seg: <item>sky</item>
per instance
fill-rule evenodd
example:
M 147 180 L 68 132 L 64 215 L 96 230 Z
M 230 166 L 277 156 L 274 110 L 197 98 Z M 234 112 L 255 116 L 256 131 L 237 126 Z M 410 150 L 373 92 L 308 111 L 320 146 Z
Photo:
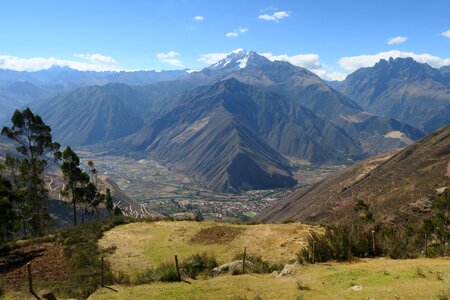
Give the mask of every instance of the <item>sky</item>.
M 54 0 L 0 0 L 0 68 L 31 71 L 48 68 L 53 65 L 69 66 L 81 70 L 138 70 L 201 69 L 224 57 L 228 53 L 239 48 L 256 51 L 272 60 L 285 60 L 299 66 L 306 67 L 326 80 L 340 80 L 350 73 L 361 67 L 371 66 L 382 58 L 411 56 L 418 61 L 427 63 L 435 67 L 450 65 L 450 0 L 340 0 L 290 0 L 225 0 L 79 0 L 68 1 Z

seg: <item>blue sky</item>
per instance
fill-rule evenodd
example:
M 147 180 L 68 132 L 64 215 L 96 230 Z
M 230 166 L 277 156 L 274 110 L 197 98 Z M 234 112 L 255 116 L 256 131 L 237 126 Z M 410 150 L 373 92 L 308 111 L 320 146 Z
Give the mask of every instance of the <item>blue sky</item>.
M 65 1 L 57 0 L 0 0 L 0 68 L 24 70 L 34 70 L 47 67 L 52 64 L 68 65 L 80 69 L 110 70 L 202 68 L 235 49 L 242 48 L 263 53 L 271 59 L 287 60 L 297 65 L 307 67 L 326 79 L 341 79 L 348 73 L 359 67 L 371 65 L 377 60 L 391 56 L 413 56 L 417 60 L 437 67 L 450 64 L 450 0 L 413 1 L 393 0 L 312 1 L 250 0 L 205 1 L 201 0 L 130 0 L 126 1 L 116 0 Z

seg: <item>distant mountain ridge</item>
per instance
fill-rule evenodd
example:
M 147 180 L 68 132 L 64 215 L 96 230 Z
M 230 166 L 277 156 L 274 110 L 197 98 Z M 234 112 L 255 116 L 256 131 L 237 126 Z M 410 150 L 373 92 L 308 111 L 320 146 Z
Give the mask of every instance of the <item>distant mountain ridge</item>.
M 146 101 L 133 89 L 130 86 L 122 84 L 110 84 L 110 85 L 99 87 L 87 87 L 68 93 L 63 93 L 47 100 L 38 102 L 31 105 L 32 110 L 38 112 L 45 122 L 51 125 L 52 129 L 53 138 L 64 145 L 88 145 L 104 143 L 133 133 L 140 129 L 144 126 L 144 122 L 139 114 L 140 107 L 146 105 Z
M 36 101 L 55 96 L 60 93 L 71 91 L 81 87 L 94 86 L 101 86 L 110 83 L 122 83 L 130 85 L 144 85 L 160 81 L 173 80 L 182 76 L 188 74 L 187 70 L 155 71 L 122 71 L 118 72 L 108 71 L 101 72 L 91 71 L 81 71 L 65 67 L 54 66 L 48 69 L 32 72 L 0 69 L 0 123 L 5 122 L 15 109 Z
M 414 126 L 428 133 L 450 123 L 450 87 L 448 79 L 444 76 L 446 68 L 441 70 L 435 69 L 426 64 L 419 63 L 410 58 L 392 58 L 388 60 L 380 60 L 374 67 L 360 69 L 349 75 L 339 87 L 341 91 L 370 112 L 391 117 Z
M 294 66 L 287 62 L 271 61 L 253 51 L 240 50 L 233 52 L 222 60 L 202 70 L 186 74 L 171 81 L 160 81 L 146 85 L 134 86 L 123 84 L 83 87 L 31 105 L 53 129 L 56 139 L 68 144 L 87 145 L 105 143 L 109 148 L 124 152 L 135 151 L 145 151 L 154 158 L 198 178 L 210 188 L 222 191 L 238 191 L 250 188 L 268 188 L 290 186 L 294 184 L 286 157 L 290 156 L 317 164 L 346 162 L 405 146 L 422 137 L 423 132 L 408 124 L 389 117 L 377 115 L 366 111 L 352 99 L 326 84 L 321 78 L 306 69 Z M 246 169 L 235 169 L 239 165 L 246 165 Z

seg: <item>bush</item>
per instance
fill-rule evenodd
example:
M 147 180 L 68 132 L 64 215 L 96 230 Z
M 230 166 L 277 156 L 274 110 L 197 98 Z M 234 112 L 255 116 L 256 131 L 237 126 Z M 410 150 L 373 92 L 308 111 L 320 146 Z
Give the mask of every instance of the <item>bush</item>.
M 165 282 L 173 282 L 180 281 L 175 265 L 167 263 L 163 263 L 154 268 L 150 268 L 142 272 L 137 274 L 135 284 L 146 284 L 158 281 Z
M 171 282 L 180 281 L 176 268 L 174 264 L 167 263 L 163 263 L 156 268 L 155 271 L 158 276 L 159 281 L 164 282 Z
M 304 282 L 298 281 L 296 282 L 297 286 L 298 289 L 303 291 L 307 291 L 311 290 L 311 287 L 306 284 L 302 283 Z
M 282 270 L 284 266 L 280 264 L 269 264 L 269 262 L 263 260 L 261 256 L 247 253 L 245 258 L 246 262 L 249 262 L 249 264 L 246 263 L 246 266 L 245 271 L 248 273 L 271 273 L 274 271 L 280 271 Z M 242 268 L 237 268 L 237 271 L 233 270 L 234 274 L 232 275 L 237 275 L 242 274 Z M 243 258 L 243 254 L 237 254 L 234 259 L 237 260 L 242 260 Z
M 320 234 L 313 232 L 308 239 L 308 246 L 297 254 L 298 261 L 302 264 L 313 261 L 313 247 L 314 249 L 314 262 L 325 262 L 330 260 L 343 261 L 349 261 L 357 257 L 379 256 L 382 252 L 380 245 L 380 236 L 379 232 L 375 237 L 375 252 L 372 245 L 372 236 L 370 230 L 364 231 L 362 229 L 355 226 L 337 226 L 339 227 L 328 228 L 324 234 Z
M 73 227 L 61 229 L 58 234 L 57 239 L 64 247 L 64 254 L 67 268 L 69 273 L 67 280 L 60 286 L 56 288 L 56 291 L 70 297 L 86 298 L 101 285 L 101 257 L 105 254 L 103 250 L 99 248 L 97 242 L 102 236 L 104 232 L 109 230 L 116 226 L 123 224 L 130 223 L 132 219 L 124 217 L 116 217 L 96 222 L 86 223 Z M 114 278 L 108 261 L 104 259 L 104 277 L 105 283 L 109 284 L 114 282 Z
M 131 280 L 130 275 L 129 275 L 122 271 L 118 271 L 118 272 L 113 273 L 113 283 L 115 284 L 119 284 L 128 285 L 132 283 Z
M 402 228 L 383 227 L 379 226 L 368 228 L 361 226 L 354 225 L 350 226 L 340 225 L 342 226 L 327 228 L 325 234 L 312 233 L 308 240 L 308 245 L 297 254 L 298 261 L 302 264 L 312 262 L 312 250 L 315 241 L 315 262 L 324 262 L 329 260 L 344 261 L 348 261 L 357 258 L 383 256 L 389 256 L 394 259 L 416 258 L 423 249 L 425 243 L 424 238 L 424 234 L 417 228 L 410 226 L 406 226 Z M 437 245 L 429 245 L 429 256 L 433 256 L 437 251 L 433 248 Z M 375 239 L 375 250 L 373 246 L 373 236 Z M 375 233 L 372 235 L 372 229 Z
M 187 276 L 191 278 L 196 279 L 199 273 L 204 272 L 210 272 L 214 268 L 218 266 L 217 262 L 215 257 L 208 255 L 206 252 L 202 254 L 196 254 L 186 259 L 183 263 L 181 267 L 183 271 Z

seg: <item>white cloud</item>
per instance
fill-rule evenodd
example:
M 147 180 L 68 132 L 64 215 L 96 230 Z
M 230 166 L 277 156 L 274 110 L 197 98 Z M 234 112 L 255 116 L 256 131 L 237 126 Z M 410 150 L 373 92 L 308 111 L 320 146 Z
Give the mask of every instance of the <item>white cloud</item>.
M 263 14 L 258 16 L 259 19 L 267 21 L 274 21 L 278 22 L 280 20 L 288 17 L 290 13 L 285 11 L 277 11 L 270 15 L 268 14 Z
M 238 36 L 238 33 L 234 31 L 230 32 L 229 32 L 224 36 L 229 37 L 234 37 Z
M 196 21 L 203 21 L 204 20 L 204 16 L 194 16 L 193 20 L 194 19 Z
M 407 52 L 396 50 L 390 50 L 392 51 L 382 52 L 371 55 L 363 55 L 357 56 L 343 57 L 339 59 L 338 63 L 345 71 L 352 72 L 363 67 L 370 67 L 376 64 L 379 60 L 392 58 L 403 57 L 401 58 L 411 57 L 415 60 L 421 63 L 426 63 L 433 67 L 441 67 L 446 65 L 450 65 L 450 58 L 443 58 L 431 55 L 426 53 L 424 54 L 418 54 L 411 52 Z
M 157 57 L 159 61 L 170 64 L 171 65 L 179 67 L 183 67 L 183 66 L 182 62 L 179 59 L 175 58 L 181 55 L 177 52 L 173 51 L 170 51 L 166 53 L 157 53 L 156 56 Z
M 209 53 L 207 54 L 201 55 L 198 61 L 203 62 L 209 65 L 211 65 L 225 58 L 228 54 L 229 53 Z
M 242 33 L 246 33 L 248 30 L 248 28 L 240 28 L 229 32 L 224 36 L 229 37 L 236 37 L 240 34 Z
M 51 68 L 49 67 L 55 66 L 68 67 L 82 71 L 118 71 L 116 60 L 110 57 L 99 54 L 74 54 L 75 57 L 81 58 L 90 61 L 88 62 L 60 59 L 53 57 L 40 57 L 28 58 L 6 55 L 0 55 L 0 68 L 21 71 L 36 71 Z
M 91 62 L 95 64 L 106 66 L 110 66 L 112 67 L 116 65 L 117 63 L 115 59 L 111 57 L 102 55 L 100 54 L 74 54 L 75 57 L 86 59 Z
M 399 36 L 389 39 L 387 43 L 390 45 L 394 44 L 398 44 L 403 43 L 407 40 L 407 37 Z
M 319 57 L 317 54 L 299 54 L 290 56 L 288 55 L 274 55 L 271 53 L 262 53 L 261 55 L 265 56 L 267 58 L 272 61 L 278 60 L 279 61 L 286 61 L 294 65 L 310 69 L 314 69 L 321 68 L 321 65 Z
M 442 32 L 441 35 L 447 38 L 450 38 L 450 28 L 449 30 Z
M 285 61 L 290 63 L 293 65 L 305 68 L 314 73 L 323 79 L 328 80 L 344 80 L 347 74 L 339 72 L 336 72 L 329 68 L 323 65 L 320 61 L 319 55 L 315 54 L 298 54 L 290 56 L 288 55 L 274 55 L 271 53 L 263 53 L 260 54 L 272 61 Z

